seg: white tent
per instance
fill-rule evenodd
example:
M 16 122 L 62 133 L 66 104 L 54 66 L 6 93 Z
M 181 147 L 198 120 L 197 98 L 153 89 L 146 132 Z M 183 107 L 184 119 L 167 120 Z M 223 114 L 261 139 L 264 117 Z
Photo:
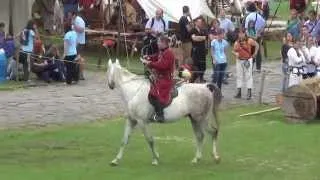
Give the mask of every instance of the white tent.
M 0 21 L 5 23 L 6 25 L 6 32 L 8 32 L 9 22 L 9 14 L 10 6 L 9 1 L 11 1 L 12 5 L 12 12 L 13 16 L 12 18 L 13 28 L 14 34 L 18 33 L 26 24 L 29 18 L 31 18 L 31 12 L 32 4 L 34 0 L 1 0 L 0 13 Z
M 147 16 L 150 18 L 155 16 L 155 12 L 157 8 L 160 8 L 164 10 L 164 16 L 168 21 L 175 22 L 179 22 L 179 20 L 182 15 L 182 7 L 185 6 L 189 6 L 192 18 L 195 18 L 201 15 L 206 16 L 210 18 L 214 18 L 214 16 L 207 4 L 205 0 L 137 0 L 140 5 L 144 10 L 145 11 Z

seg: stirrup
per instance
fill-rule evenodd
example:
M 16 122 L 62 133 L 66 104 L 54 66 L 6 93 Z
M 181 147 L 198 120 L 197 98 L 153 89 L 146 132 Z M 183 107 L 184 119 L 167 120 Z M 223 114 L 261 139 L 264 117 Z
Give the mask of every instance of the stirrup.
M 162 116 L 160 116 L 155 113 L 152 117 L 152 121 L 155 122 L 163 123 L 164 121 L 164 117 Z

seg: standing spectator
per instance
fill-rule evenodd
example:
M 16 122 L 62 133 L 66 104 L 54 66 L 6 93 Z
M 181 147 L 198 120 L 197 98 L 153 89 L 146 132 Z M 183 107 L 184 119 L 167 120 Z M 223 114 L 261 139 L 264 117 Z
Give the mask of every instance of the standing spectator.
M 72 12 L 77 12 L 78 10 L 78 6 L 79 0 L 62 0 L 63 2 L 64 12 L 64 16 L 67 17 L 69 12 L 71 13 Z
M 300 36 L 300 40 L 303 44 L 303 46 L 306 46 L 307 44 L 307 42 L 309 38 L 310 34 L 307 26 L 305 25 L 303 26 L 302 27 L 302 32 Z
M 306 9 L 308 2 L 308 0 L 290 0 L 289 4 L 290 6 L 290 10 L 292 10 L 294 9 L 296 12 L 297 10 L 298 16 L 303 17 L 305 9 Z
M 293 38 L 295 39 L 299 39 L 300 37 L 300 31 L 301 23 L 297 15 L 297 11 L 295 9 L 291 9 L 291 16 L 289 20 L 288 21 L 287 30 L 291 35 L 292 33 Z
M 0 49 L 3 48 L 5 41 L 6 36 L 5 29 L 5 23 L 1 22 L 0 25 Z
M 290 71 L 289 72 L 289 83 L 288 87 L 299 84 L 302 80 L 303 70 L 303 65 L 305 62 L 305 58 L 302 51 L 301 50 L 301 46 L 299 42 L 297 40 L 295 43 L 294 41 L 293 47 L 290 48 L 287 54 L 288 56 L 288 62 Z
M 262 61 L 261 50 L 262 39 L 264 31 L 265 25 L 266 27 L 266 21 L 257 11 L 257 9 L 254 3 L 249 3 L 248 7 L 247 9 L 249 13 L 245 20 L 245 29 L 248 29 L 249 22 L 252 21 L 254 22 L 256 34 L 258 44 L 259 44 L 258 48 L 258 53 L 255 59 L 254 59 L 256 63 L 256 68 L 257 72 L 260 72 L 261 70 L 261 65 Z
M 183 15 L 180 19 L 179 21 L 180 33 L 180 38 L 182 42 L 183 56 L 183 64 L 190 64 L 192 63 L 191 54 L 192 45 L 191 42 L 191 35 L 190 33 L 192 29 L 192 25 L 193 26 L 191 22 L 192 20 L 189 8 L 188 6 L 184 6 L 183 9 Z
M 157 9 L 156 12 L 156 16 L 148 20 L 148 21 L 145 27 L 147 33 L 151 33 L 152 35 L 156 37 L 157 36 L 160 34 L 165 32 L 168 31 L 169 27 L 169 26 L 168 22 L 165 21 L 163 17 L 163 10 L 161 9 Z
M 35 37 L 37 32 L 37 28 L 35 23 L 31 20 L 29 21 L 28 21 L 27 25 L 23 31 L 22 32 L 20 36 L 21 50 L 19 54 L 19 63 L 23 64 L 24 78 L 25 82 L 29 80 L 29 67 L 30 65 L 28 61 L 28 54 L 32 54 L 34 50 L 34 45 Z
M 66 67 L 66 82 L 69 86 L 74 80 L 77 83 L 79 79 L 79 76 L 78 67 L 76 63 L 77 53 L 77 34 L 74 29 L 73 31 L 70 25 L 69 27 L 67 27 L 65 36 L 64 37 L 64 58 L 67 62 L 65 63 Z
M 238 90 L 236 95 L 235 98 L 241 98 L 241 89 L 244 83 L 246 83 L 248 91 L 247 96 L 247 100 L 250 100 L 252 96 L 253 78 L 252 70 L 253 64 L 253 58 L 255 58 L 258 53 L 259 45 L 257 42 L 252 39 L 247 37 L 247 36 L 244 32 L 240 32 L 238 36 L 238 40 L 235 42 L 234 47 L 233 53 L 236 57 L 237 86 L 237 90 Z M 255 52 L 252 52 L 253 46 L 255 50 Z
M 73 13 L 73 27 L 76 33 L 77 33 L 77 37 L 78 53 L 78 58 L 77 56 L 78 61 L 81 61 L 81 58 L 83 61 L 83 57 L 81 56 L 83 53 L 85 44 L 86 44 L 85 30 L 86 26 L 85 22 L 81 17 L 76 14 L 78 13 Z M 80 73 L 80 80 L 84 80 L 84 73 L 82 69 L 79 73 Z
M 307 41 L 307 46 L 309 58 L 308 56 L 307 61 L 307 74 L 308 78 L 311 78 L 315 76 L 316 69 L 315 62 L 314 60 L 317 53 L 316 51 L 318 50 L 317 45 L 316 47 L 315 39 L 310 36 L 309 37 Z
M 193 70 L 195 71 L 192 75 L 190 82 L 194 82 L 199 78 L 200 78 L 200 82 L 203 83 L 205 82 L 204 77 L 204 73 L 206 69 L 206 43 L 207 35 L 204 29 L 204 21 L 202 17 L 198 17 L 195 21 L 195 28 L 191 31 L 192 45 L 192 52 L 191 54 L 193 62 Z
M 285 38 L 284 38 L 282 47 L 281 47 L 282 71 L 283 75 L 282 84 L 282 92 L 286 91 L 286 90 L 288 87 L 288 82 L 289 76 L 288 78 L 289 70 L 288 60 L 288 56 L 287 54 L 290 48 L 293 47 L 293 36 L 289 33 L 287 33 Z
M 305 23 L 304 25 L 307 26 L 309 34 L 310 33 L 314 38 L 316 34 L 315 33 L 315 28 L 317 24 L 318 20 L 317 22 L 316 11 L 312 10 L 310 10 L 308 14 L 308 18 L 309 18 Z
M 44 29 L 48 34 L 52 34 L 54 30 L 54 12 L 55 0 L 39 0 L 39 4 L 40 14 L 42 21 L 43 21 Z
M 219 19 L 218 19 L 220 23 L 220 29 L 221 27 L 224 31 L 226 35 L 227 35 L 234 32 L 235 30 L 234 24 L 233 23 L 230 19 L 225 16 L 225 12 L 224 9 L 221 9 L 220 12 Z
M 209 32 L 209 40 L 211 41 L 218 38 L 218 33 L 217 33 L 220 28 L 220 23 L 218 19 L 213 19 L 211 22 L 209 30 L 208 34 Z
M 227 66 L 227 49 L 229 46 L 228 42 L 224 39 L 224 31 L 223 29 L 219 29 L 217 33 L 218 34 L 218 38 L 214 40 L 211 41 L 211 53 L 213 68 L 213 73 L 214 71 L 213 78 L 213 83 L 216 83 L 219 88 L 221 89 L 221 86 L 225 75 L 225 71 Z
M 167 30 L 168 32 L 168 24 L 163 18 L 163 10 L 161 9 L 157 9 L 156 12 L 156 16 L 148 20 L 145 27 L 145 31 L 147 34 L 146 38 L 145 36 L 145 41 L 144 45 L 147 47 L 148 47 L 144 53 L 145 54 L 150 55 L 154 55 L 158 53 L 157 38 L 159 35 L 165 33 Z

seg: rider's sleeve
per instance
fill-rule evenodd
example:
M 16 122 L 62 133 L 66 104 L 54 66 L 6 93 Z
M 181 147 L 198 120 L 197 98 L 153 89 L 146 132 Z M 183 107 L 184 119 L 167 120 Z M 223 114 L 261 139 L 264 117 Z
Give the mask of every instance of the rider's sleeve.
M 174 57 L 172 53 L 165 53 L 163 56 L 163 58 L 158 60 L 159 61 L 153 61 L 148 65 L 149 67 L 160 71 L 165 70 L 167 70 L 171 68 L 172 64 L 174 61 Z

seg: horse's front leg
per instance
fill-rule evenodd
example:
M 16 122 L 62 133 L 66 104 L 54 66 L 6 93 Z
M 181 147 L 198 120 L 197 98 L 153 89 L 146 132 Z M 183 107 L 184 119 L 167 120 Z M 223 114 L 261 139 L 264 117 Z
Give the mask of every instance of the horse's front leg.
M 128 118 L 127 122 L 126 122 L 124 134 L 122 141 L 122 143 L 120 147 L 120 149 L 115 159 L 111 161 L 111 165 L 113 166 L 117 166 L 119 162 L 119 160 L 121 160 L 123 156 L 124 150 L 129 141 L 129 138 L 132 132 L 132 131 L 137 124 L 137 122 L 136 121 L 129 118 Z
M 146 124 L 141 125 L 142 131 L 151 150 L 153 158 L 152 161 L 152 165 L 158 165 L 159 161 L 159 153 L 155 150 L 154 139 L 150 132 L 149 131 L 148 125 Z

